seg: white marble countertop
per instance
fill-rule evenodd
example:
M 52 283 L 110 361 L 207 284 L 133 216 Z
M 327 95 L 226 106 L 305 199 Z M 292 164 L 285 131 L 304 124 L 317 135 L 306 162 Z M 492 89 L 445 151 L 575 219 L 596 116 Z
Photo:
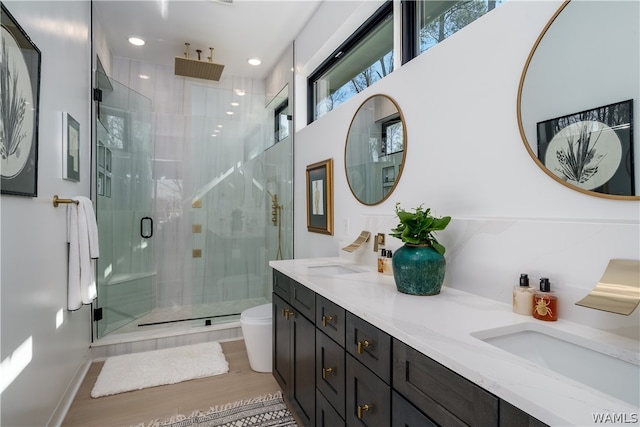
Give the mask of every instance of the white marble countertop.
M 639 407 L 613 397 L 485 342 L 471 335 L 478 331 L 528 323 L 535 327 L 552 328 L 557 331 L 581 337 L 600 346 L 600 350 L 614 354 L 635 364 L 639 364 L 640 342 L 566 321 L 546 322 L 514 313 L 510 305 L 447 287 L 436 296 L 410 296 L 397 291 L 393 277 L 380 274 L 371 267 L 359 265 L 343 258 L 316 258 L 291 260 L 271 261 L 269 265 L 356 315 L 499 397 L 551 426 L 627 425 L 639 425 Z M 333 275 L 319 274 L 309 267 L 327 264 L 353 265 L 364 272 Z M 596 416 L 606 417 L 597 423 Z

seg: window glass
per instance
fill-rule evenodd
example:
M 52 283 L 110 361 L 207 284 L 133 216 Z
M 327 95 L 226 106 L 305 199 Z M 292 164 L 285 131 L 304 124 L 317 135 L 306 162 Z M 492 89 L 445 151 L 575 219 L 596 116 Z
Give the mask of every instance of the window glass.
M 404 151 L 403 140 L 403 126 L 400 118 L 395 118 L 382 124 L 382 152 L 384 155 L 388 155 Z
M 313 96 L 312 105 L 313 113 L 309 121 L 315 120 L 379 80 L 393 71 L 393 11 L 390 3 L 381 8 L 371 20 L 363 26 L 333 54 L 331 58 L 318 68 L 309 78 L 310 89 Z
M 464 27 L 506 1 L 504 0 L 464 0 L 460 1 L 450 0 L 423 0 L 418 2 L 417 7 L 417 15 L 418 39 L 419 53 L 422 53 L 445 39 Z
M 289 136 L 289 114 L 288 99 L 287 99 L 279 105 L 275 110 L 274 115 L 275 123 L 275 143 L 279 142 L 283 140 Z

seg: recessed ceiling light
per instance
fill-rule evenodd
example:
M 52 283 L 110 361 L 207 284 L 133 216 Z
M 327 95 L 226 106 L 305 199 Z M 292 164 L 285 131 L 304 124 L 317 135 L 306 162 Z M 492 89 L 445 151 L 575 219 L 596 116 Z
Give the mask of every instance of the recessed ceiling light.
M 132 36 L 133 37 L 129 37 L 128 42 L 136 46 L 141 46 L 145 44 L 145 41 L 142 39 L 138 37 Z
M 215 129 L 214 132 L 218 133 L 221 132 L 219 129 Z
M 236 107 L 234 106 L 239 106 L 239 103 L 237 102 L 231 102 L 231 104 L 229 105 Z
M 248 61 L 249 64 L 255 66 L 260 65 L 262 61 L 256 58 L 250 58 Z
M 245 91 L 241 89 L 236 89 L 235 92 L 238 96 L 243 96 L 245 95 Z
M 226 114 L 231 115 L 235 114 L 234 113 L 233 111 L 227 111 Z
M 219 128 L 222 128 L 224 126 L 220 124 L 216 126 Z
M 144 74 L 140 74 L 139 77 L 141 79 L 146 80 L 150 78 L 149 76 Z

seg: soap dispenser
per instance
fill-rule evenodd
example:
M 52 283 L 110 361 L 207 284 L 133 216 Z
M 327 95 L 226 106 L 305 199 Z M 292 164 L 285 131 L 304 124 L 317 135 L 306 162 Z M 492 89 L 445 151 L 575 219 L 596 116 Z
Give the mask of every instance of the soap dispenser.
M 386 253 L 386 257 L 383 263 L 383 274 L 386 275 L 393 275 L 393 271 L 392 260 L 393 253 L 392 250 L 387 250 Z
M 384 263 L 386 259 L 386 256 L 387 250 L 383 248 L 383 249 L 380 250 L 380 252 L 379 256 L 377 260 L 377 270 L 379 273 L 383 273 L 384 269 Z
M 533 301 L 532 305 L 533 317 L 540 320 L 549 321 L 557 321 L 557 297 L 551 292 L 549 279 L 544 277 L 540 279 L 540 289 L 534 293 Z
M 533 291 L 529 285 L 529 279 L 528 274 L 520 274 L 519 285 L 513 287 L 513 311 L 516 313 L 531 316 L 533 311 Z

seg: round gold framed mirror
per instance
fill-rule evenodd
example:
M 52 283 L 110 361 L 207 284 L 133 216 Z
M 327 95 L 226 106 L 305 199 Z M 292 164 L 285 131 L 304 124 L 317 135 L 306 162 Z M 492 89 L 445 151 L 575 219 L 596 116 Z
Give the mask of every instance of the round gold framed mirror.
M 518 126 L 525 146 L 531 157 L 544 172 L 559 183 L 579 192 L 598 197 L 621 200 L 640 200 L 640 174 L 635 165 L 640 165 L 639 132 L 633 130 L 633 124 L 638 122 L 639 108 L 633 106 L 640 97 L 640 59 L 640 31 L 636 22 L 640 12 L 639 3 L 626 1 L 594 2 L 567 0 L 553 16 L 535 43 L 523 70 L 518 90 L 517 109 Z
M 370 97 L 364 101 L 356 112 L 350 124 L 345 146 L 345 172 L 350 189 L 355 198 L 364 205 L 376 205 L 386 200 L 397 186 L 401 176 L 406 155 L 407 142 L 405 121 L 398 104 L 390 97 L 378 94 Z

